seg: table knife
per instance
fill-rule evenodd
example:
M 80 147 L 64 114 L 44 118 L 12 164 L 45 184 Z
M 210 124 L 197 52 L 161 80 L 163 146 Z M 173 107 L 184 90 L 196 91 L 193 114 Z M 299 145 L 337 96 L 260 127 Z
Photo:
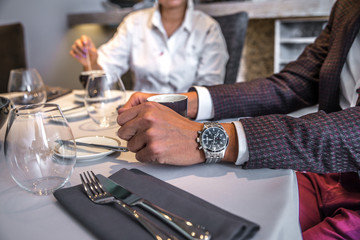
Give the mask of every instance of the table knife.
M 116 198 L 131 206 L 138 206 L 148 211 L 154 215 L 159 218 L 172 227 L 188 239 L 195 240 L 193 239 L 210 240 L 212 235 L 202 226 L 194 224 L 174 214 L 167 211 L 144 199 L 128 190 L 117 183 L 108 178 L 107 178 L 100 174 L 95 175 L 104 188 L 109 192 Z
M 120 146 L 106 145 L 102 144 L 88 143 L 77 141 L 76 140 L 76 145 L 81 146 L 92 147 L 106 149 L 119 152 L 128 152 L 129 150 L 125 147 Z M 73 142 L 71 141 L 65 140 L 57 141 L 57 142 L 62 144 L 64 143 L 69 144 L 73 144 Z
M 107 145 L 91 143 L 87 143 L 76 141 L 76 145 L 83 146 L 99 148 L 103 148 L 114 151 L 121 152 L 128 152 L 128 149 L 126 147 L 118 146 Z

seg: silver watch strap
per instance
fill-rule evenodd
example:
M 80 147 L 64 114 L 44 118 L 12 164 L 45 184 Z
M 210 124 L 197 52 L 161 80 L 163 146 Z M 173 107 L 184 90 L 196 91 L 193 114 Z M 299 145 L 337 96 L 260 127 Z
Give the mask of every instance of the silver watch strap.
M 206 159 L 205 163 L 217 163 L 221 161 L 224 157 L 225 153 L 225 150 L 224 150 L 220 152 L 208 152 L 204 150 L 205 155 L 205 159 Z M 205 128 L 217 127 L 223 129 L 225 132 L 225 130 L 221 124 L 217 122 L 205 122 L 204 125 L 203 130 L 207 129 Z
M 220 162 L 223 158 L 224 156 L 224 152 L 220 152 L 218 153 L 211 153 L 211 156 L 206 157 L 208 156 L 206 156 L 207 154 L 205 156 L 206 160 L 205 163 L 216 163 Z
M 205 122 L 204 125 L 204 129 L 207 128 L 214 127 L 218 127 L 222 129 L 224 129 L 222 125 L 220 123 L 216 122 Z

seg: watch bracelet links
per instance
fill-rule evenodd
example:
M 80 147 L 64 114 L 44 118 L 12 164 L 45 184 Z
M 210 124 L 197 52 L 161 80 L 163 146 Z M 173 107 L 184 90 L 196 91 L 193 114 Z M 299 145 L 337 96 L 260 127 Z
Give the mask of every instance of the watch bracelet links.
M 206 122 L 203 124 L 207 124 L 209 129 L 209 127 L 218 127 L 224 129 L 220 123 L 218 122 Z
M 220 152 L 218 153 L 212 153 L 212 157 L 210 157 L 205 155 L 205 163 L 209 164 L 213 163 L 217 163 L 221 162 L 224 153 Z M 208 126 L 208 128 L 213 127 L 218 127 L 224 129 L 222 125 L 218 122 L 203 122 L 205 123 L 203 124 Z
M 213 156 L 211 157 L 207 157 L 205 163 L 219 163 L 222 159 L 223 157 L 221 153 L 213 153 Z

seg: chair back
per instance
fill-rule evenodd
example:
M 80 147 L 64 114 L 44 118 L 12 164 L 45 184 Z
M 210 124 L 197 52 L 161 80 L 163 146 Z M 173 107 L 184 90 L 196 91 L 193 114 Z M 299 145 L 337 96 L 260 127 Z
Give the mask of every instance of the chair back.
M 229 55 L 229 59 L 226 68 L 225 78 L 224 83 L 229 84 L 236 82 L 237 77 L 240 66 L 240 62 L 241 58 L 247 30 L 249 18 L 247 12 L 242 11 L 237 13 L 229 15 L 217 16 L 212 17 L 218 22 L 220 26 L 226 42 Z
M 0 68 L 0 93 L 4 93 L 7 92 L 7 88 L 9 76 L 11 69 L 22 68 L 27 67 L 26 60 L 24 37 L 23 25 L 20 23 L 13 23 L 15 24 L 0 25 L 0 57 L 1 61 Z

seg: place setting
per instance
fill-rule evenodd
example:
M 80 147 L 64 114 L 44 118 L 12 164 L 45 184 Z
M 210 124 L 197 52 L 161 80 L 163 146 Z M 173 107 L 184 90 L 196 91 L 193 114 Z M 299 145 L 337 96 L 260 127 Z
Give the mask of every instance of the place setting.
M 119 75 L 111 72 L 96 71 L 89 75 L 86 85 L 85 90 L 79 90 L 74 93 L 75 101 L 79 102 L 81 101 L 85 108 L 88 114 L 95 124 L 97 129 L 103 129 L 110 128 L 117 125 L 118 108 L 126 103 L 126 90 L 122 81 Z
M 116 172 L 108 178 L 102 175 L 89 171 L 80 174 L 82 184 L 67 188 L 60 189 L 54 192 L 55 197 L 66 211 L 67 211 L 98 238 L 105 239 L 119 239 L 119 235 L 124 239 L 248 239 L 258 232 L 259 225 L 221 209 L 189 193 L 150 175 L 137 169 L 124 169 Z
M 85 89 L 77 90 L 73 90 L 74 101 L 77 105 L 75 107 L 65 108 L 62 109 L 66 119 L 70 122 L 72 118 L 75 121 L 89 117 L 93 121 L 87 122 L 86 130 L 92 130 L 96 135 L 86 135 L 75 139 L 77 151 L 77 162 L 82 162 L 95 161 L 115 152 L 121 152 L 128 151 L 126 147 L 121 146 L 120 140 L 116 138 L 102 135 L 98 133 L 100 130 L 112 128 L 117 126 L 117 107 L 125 104 L 126 98 L 126 91 L 122 82 L 118 74 L 101 71 L 92 71 L 81 75 L 80 79 L 84 85 Z M 85 127 L 83 125 L 79 127 Z
M 87 85 L 84 104 L 71 109 L 61 108 L 58 104 L 46 102 L 46 92 L 40 74 L 34 69 L 17 69 L 10 72 L 9 87 L 9 92 L 17 93 L 17 97 L 10 98 L 9 103 L 5 102 L 5 105 L 15 104 L 6 115 L 7 123 L 4 143 L 4 152 L 7 164 L 13 179 L 23 188 L 38 195 L 46 195 L 61 187 L 67 182 L 71 175 L 76 162 L 98 160 L 114 152 L 126 152 L 128 148 L 121 146 L 121 140 L 98 133 L 75 138 L 70 127 L 66 113 L 83 108 L 97 126 L 97 129 L 102 129 L 116 125 L 117 107 L 125 103 L 125 88 L 117 74 L 105 73 L 92 75 Z M 32 101 L 27 102 L 28 98 Z
M 76 163 L 84 161 L 96 161 L 116 151 L 123 152 L 127 151 L 118 139 L 105 136 L 89 136 L 74 138 L 70 127 L 57 104 L 45 103 L 11 109 L 4 144 L 4 151 L 6 159 L 6 164 L 13 179 L 21 188 L 36 195 L 44 196 L 53 194 L 64 210 L 68 212 L 98 238 L 105 239 L 118 239 L 120 235 L 127 239 L 247 239 L 258 232 L 259 225 L 241 217 L 235 215 L 205 201 L 185 191 L 137 169 L 122 169 L 109 177 L 94 173 L 89 169 L 80 176 L 72 176 Z M 62 188 L 71 178 L 82 178 L 82 184 Z M 98 204 L 104 200 L 111 201 L 115 204 Z
M 126 239 L 155 239 L 159 235 L 163 239 L 198 239 L 226 239 L 250 239 L 259 232 L 261 221 L 235 211 L 222 209 L 217 204 L 197 196 L 161 179 L 153 172 L 147 173 L 135 168 L 128 169 L 124 168 L 122 161 L 113 161 L 117 159 L 133 162 L 133 154 L 128 153 L 125 143 L 116 136 L 117 122 L 117 108 L 125 103 L 129 96 L 125 89 L 117 86 L 118 76 L 112 81 L 110 76 L 96 75 L 88 83 L 85 89 L 75 91 L 55 101 L 21 106 L 17 105 L 7 112 L 8 121 L 4 143 L 5 163 L 12 179 L 23 189 L 35 195 L 55 197 L 58 204 L 57 210 L 68 212 L 74 223 L 82 224 L 88 231 L 90 235 L 103 239 L 118 239 L 120 235 Z M 185 95 L 173 94 L 149 97 L 146 101 L 160 103 L 187 117 L 187 100 Z M 122 189 L 121 193 L 127 195 L 132 199 L 140 199 L 164 209 L 166 213 L 155 213 L 146 205 L 136 204 L 118 194 L 110 185 L 117 189 Z M 100 199 L 94 196 L 107 196 L 113 202 L 104 204 L 95 203 Z M 107 171 L 108 164 L 120 164 L 115 168 L 121 171 Z M 185 233 L 189 228 L 181 224 L 182 220 L 194 227 L 191 232 Z M 164 221 L 167 217 L 181 220 L 171 223 Z M 78 184 L 80 180 L 80 170 L 84 183 Z M 196 230 L 200 231 L 198 236 Z M 120 184 L 121 188 L 116 187 Z
M 64 210 L 68 212 L 98 238 L 105 239 L 118 239 L 120 235 L 128 239 L 220 239 L 247 239 L 258 232 L 259 225 L 221 209 L 185 191 L 137 169 L 122 169 L 109 177 L 94 173 L 90 170 L 83 173 L 79 176 L 72 176 L 76 163 L 93 162 L 101 159 L 115 152 L 128 152 L 127 148 L 121 145 L 121 141 L 117 138 L 99 134 L 74 137 L 68 121 L 64 113 L 66 109 L 61 109 L 59 105 L 52 103 L 41 103 L 14 108 L 10 110 L 4 145 L 4 152 L 6 159 L 6 164 L 13 179 L 21 188 L 35 195 L 45 196 L 53 194 Z M 100 101 L 104 103 L 99 105 L 111 109 L 105 104 L 110 103 L 115 110 L 119 103 L 115 101 L 106 99 L 112 96 L 104 90 L 85 94 L 85 105 L 93 122 L 97 124 L 99 129 L 106 129 L 116 124 L 111 115 L 103 117 L 108 112 L 93 105 Z M 169 96 L 165 100 L 171 102 L 181 100 L 184 104 L 177 103 L 176 106 L 181 106 L 181 112 L 186 116 L 187 99 L 178 99 L 174 96 Z M 71 178 L 81 178 L 82 184 L 73 186 L 63 187 Z M 163 102 L 164 99 L 148 99 L 154 101 Z M 115 95 L 117 100 L 121 99 L 120 95 Z
M 126 147 L 122 146 L 120 140 L 118 139 L 106 136 L 97 136 L 86 136 L 75 138 L 76 148 L 76 163 L 86 162 L 90 162 L 99 160 L 115 152 L 127 152 L 128 150 Z M 63 154 L 66 150 L 63 145 L 59 146 L 57 150 L 58 154 Z
M 60 87 L 54 87 L 45 85 L 42 77 L 36 68 L 20 68 L 16 69 L 12 69 L 10 72 L 8 82 L 7 93 L 1 95 L 9 99 L 14 107 L 20 107 L 35 104 L 41 104 L 52 101 L 58 98 L 68 94 L 72 92 L 72 90 Z M 65 107 L 61 108 L 61 109 L 65 116 L 68 121 L 76 121 L 84 119 L 88 117 L 88 113 L 85 107 L 84 100 L 80 101 L 75 101 Z

